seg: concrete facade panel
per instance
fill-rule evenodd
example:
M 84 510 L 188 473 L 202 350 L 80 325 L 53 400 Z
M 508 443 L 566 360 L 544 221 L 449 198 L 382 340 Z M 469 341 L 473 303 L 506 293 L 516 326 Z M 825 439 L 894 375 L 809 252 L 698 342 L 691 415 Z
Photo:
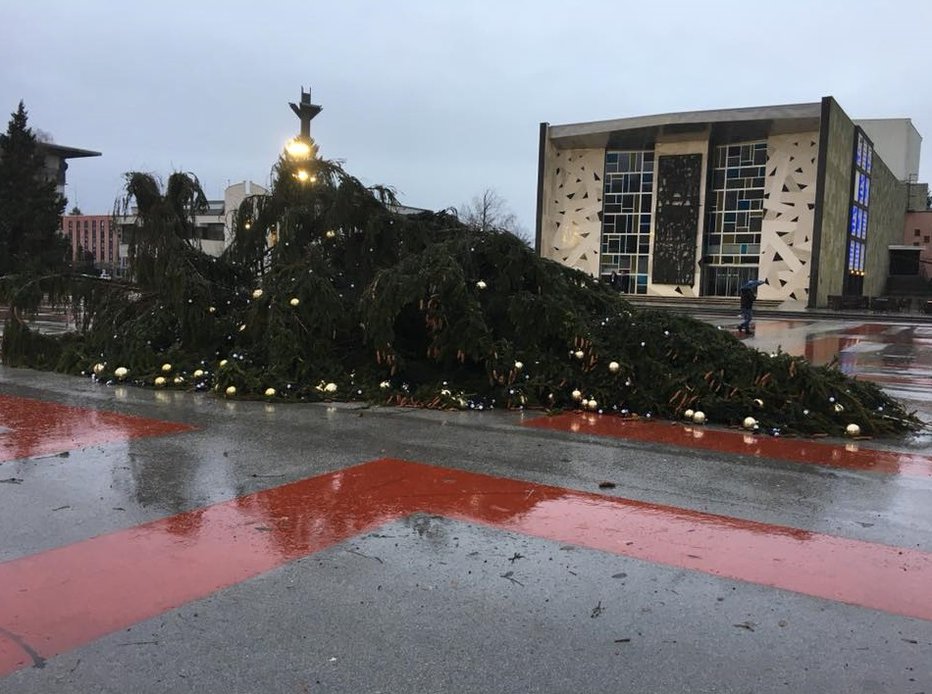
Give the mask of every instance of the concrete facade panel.
M 822 218 L 819 261 L 815 306 L 827 306 L 829 295 L 841 295 L 845 270 L 845 258 L 850 218 L 850 205 L 852 181 L 852 162 L 855 139 L 855 130 L 853 122 L 832 98 L 828 115 L 825 169 L 822 173 L 824 177 L 824 195 L 822 203 Z
M 605 149 L 558 150 L 548 144 L 544 159 L 546 174 L 544 181 L 544 197 L 542 213 L 540 255 L 595 276 L 599 273 L 602 201 Z
M 760 262 L 758 277 L 768 281 L 758 289 L 760 299 L 797 302 L 803 307 L 808 301 L 810 263 L 812 257 L 814 216 L 819 140 L 819 132 L 813 132 L 773 135 L 768 138 L 767 176 L 765 183 L 764 217 L 762 225 Z
M 871 197 L 869 209 L 870 213 L 866 246 L 866 256 L 863 295 L 871 297 L 885 295 L 889 266 L 889 246 L 901 244 L 906 212 L 907 186 L 897 178 L 880 158 L 875 156 L 871 173 Z

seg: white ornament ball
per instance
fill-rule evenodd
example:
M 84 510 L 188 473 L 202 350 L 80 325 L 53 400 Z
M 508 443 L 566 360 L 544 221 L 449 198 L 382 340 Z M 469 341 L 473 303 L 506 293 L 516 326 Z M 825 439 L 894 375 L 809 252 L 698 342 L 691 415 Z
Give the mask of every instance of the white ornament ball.
M 857 424 L 852 423 L 846 426 L 846 434 L 851 437 L 856 437 L 860 435 L 861 431 L 860 426 Z
M 485 281 L 481 280 L 480 280 L 476 282 L 476 287 L 481 290 L 487 289 L 487 285 Z
M 193 372 L 193 376 L 196 378 L 200 378 L 204 375 L 204 371 L 202 369 L 198 369 Z
M 845 409 L 843 405 L 839 403 L 834 404 L 834 409 L 836 413 L 840 413 L 844 411 L 844 409 Z
M 122 380 L 128 375 L 129 371 L 126 367 L 119 367 L 114 370 L 114 374 L 117 378 Z
M 245 324 L 241 324 L 238 329 L 241 332 L 245 331 L 247 327 L 247 325 Z
M 209 306 L 208 309 L 209 313 L 215 313 L 216 309 L 214 306 Z
M 523 362 L 519 361 L 515 361 L 514 366 L 515 370 L 519 371 L 523 369 Z
M 335 237 L 337 233 L 333 230 L 327 230 L 325 234 L 326 237 L 331 239 Z
M 696 424 L 704 424 L 706 420 L 706 415 L 701 411 L 695 411 L 692 417 L 692 421 Z
M 608 366 L 609 371 L 612 373 L 616 373 L 620 370 L 620 366 L 618 362 L 614 361 L 611 361 Z
M 582 392 L 577 389 L 572 391 L 571 395 L 574 400 L 579 401 L 582 399 Z
M 293 307 L 297 307 L 300 303 L 300 299 L 296 297 L 294 297 L 290 299 L 289 304 Z
M 753 401 L 755 406 L 759 408 L 763 408 L 764 404 L 762 400 L 760 399 L 756 399 Z
M 161 371 L 164 373 L 170 373 L 172 369 L 172 365 L 169 363 L 164 363 L 161 367 Z
M 156 387 L 162 387 L 166 384 L 166 380 L 164 377 L 160 376 L 156 378 L 155 377 L 154 384 Z
M 573 353 L 576 358 L 581 360 L 584 356 L 584 352 L 582 350 L 578 350 Z
M 331 382 L 327 383 L 324 389 L 326 393 L 335 393 L 337 390 L 337 386 L 335 383 Z
M 692 409 L 688 409 L 684 411 L 683 415 L 685 419 L 689 419 L 691 420 L 694 414 L 694 412 Z
M 271 398 L 275 397 L 276 393 L 276 392 L 275 388 L 271 387 L 265 389 L 264 393 L 265 397 L 270 398 Z
M 227 397 L 231 397 L 235 396 L 237 391 L 236 387 L 231 385 L 226 388 L 225 393 Z
M 106 367 L 104 363 L 98 363 L 93 366 L 93 373 L 98 376 L 103 373 Z
M 264 292 L 261 288 L 256 288 L 252 293 L 252 297 L 255 301 L 259 299 L 263 296 Z
M 752 430 L 757 426 L 757 422 L 754 417 L 748 416 L 743 421 L 743 426 L 745 429 Z
M 595 399 L 591 399 L 588 401 L 588 405 L 589 409 L 593 410 L 597 409 L 598 405 L 598 403 Z

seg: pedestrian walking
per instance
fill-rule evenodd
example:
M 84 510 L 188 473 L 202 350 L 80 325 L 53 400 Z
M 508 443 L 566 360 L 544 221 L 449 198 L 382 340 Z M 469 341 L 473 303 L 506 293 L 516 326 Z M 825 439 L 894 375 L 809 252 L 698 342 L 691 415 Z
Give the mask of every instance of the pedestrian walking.
M 753 305 L 757 297 L 757 287 L 765 283 L 765 280 L 750 280 L 742 285 L 739 289 L 741 322 L 737 329 L 739 333 L 743 332 L 748 335 L 752 335 L 751 324 L 753 316 Z

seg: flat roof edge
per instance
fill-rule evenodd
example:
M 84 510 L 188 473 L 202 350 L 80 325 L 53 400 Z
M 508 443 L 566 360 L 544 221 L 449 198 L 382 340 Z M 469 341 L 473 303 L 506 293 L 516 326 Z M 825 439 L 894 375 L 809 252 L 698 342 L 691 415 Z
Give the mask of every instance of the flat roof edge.
M 821 118 L 821 101 L 808 103 L 681 112 L 556 125 L 550 126 L 550 139 L 607 133 L 673 124 L 689 124 L 762 120 Z

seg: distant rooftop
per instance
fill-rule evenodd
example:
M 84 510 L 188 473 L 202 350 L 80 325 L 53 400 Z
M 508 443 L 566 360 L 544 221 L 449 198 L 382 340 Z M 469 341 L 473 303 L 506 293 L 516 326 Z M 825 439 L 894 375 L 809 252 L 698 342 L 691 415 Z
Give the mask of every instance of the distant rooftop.
M 38 145 L 47 152 L 63 159 L 91 157 L 101 156 L 101 152 L 78 148 L 64 146 L 53 143 L 47 143 L 43 142 Z

